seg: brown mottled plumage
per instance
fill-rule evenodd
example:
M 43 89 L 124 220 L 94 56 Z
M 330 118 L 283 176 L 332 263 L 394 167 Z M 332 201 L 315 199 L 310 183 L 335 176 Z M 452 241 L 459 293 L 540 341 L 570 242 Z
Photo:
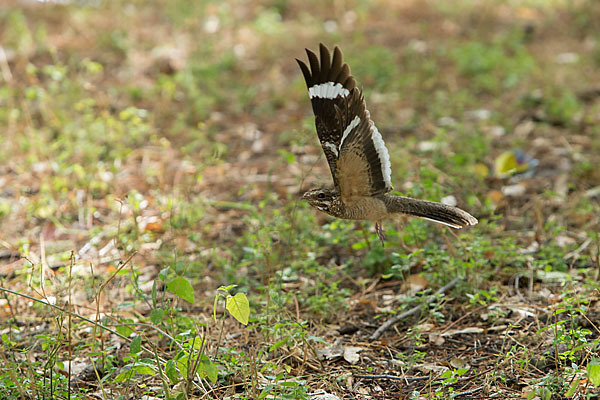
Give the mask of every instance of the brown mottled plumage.
M 392 190 L 391 179 L 391 170 L 388 151 L 379 132 L 371 120 L 362 93 L 351 74 L 348 65 L 342 62 L 342 53 L 338 47 L 334 48 L 333 57 L 324 45 L 320 44 L 320 61 L 316 54 L 306 48 L 310 67 L 303 62 L 297 59 L 308 87 L 318 135 L 333 177 L 334 189 L 320 188 L 308 191 L 303 196 L 312 206 L 335 217 L 356 220 L 370 220 L 375 222 L 376 231 L 383 245 L 384 236 L 380 221 L 398 212 L 427 219 L 459 229 L 465 226 L 477 224 L 477 219 L 461 209 L 434 202 L 387 194 Z

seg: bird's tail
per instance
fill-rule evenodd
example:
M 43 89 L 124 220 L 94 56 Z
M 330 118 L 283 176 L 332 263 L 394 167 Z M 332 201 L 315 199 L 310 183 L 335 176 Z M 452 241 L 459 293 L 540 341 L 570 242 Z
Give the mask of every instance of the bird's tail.
M 458 208 L 435 202 L 416 199 L 406 197 L 390 195 L 386 197 L 386 203 L 387 211 L 393 213 L 401 213 L 415 216 L 452 227 L 452 228 L 459 229 L 465 226 L 476 225 L 479 221 L 468 213 Z

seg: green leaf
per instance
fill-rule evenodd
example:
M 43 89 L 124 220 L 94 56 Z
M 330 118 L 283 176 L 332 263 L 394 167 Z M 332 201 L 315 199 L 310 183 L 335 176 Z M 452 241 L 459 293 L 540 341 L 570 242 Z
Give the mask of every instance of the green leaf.
M 115 329 L 116 329 L 117 333 L 125 337 L 129 337 L 134 331 L 133 329 L 126 325 L 117 325 Z
M 217 289 L 218 291 L 227 292 L 231 289 L 232 289 L 238 286 L 234 284 L 226 286 L 221 286 Z
M 136 373 L 147 375 L 155 375 L 156 373 L 156 371 L 151 367 L 149 365 L 139 364 L 140 365 L 136 365 L 132 371 L 134 371 Z
M 194 291 L 192 286 L 188 280 L 180 276 L 178 276 L 169 282 L 167 285 L 168 290 L 184 300 L 190 303 L 194 303 Z
M 277 151 L 288 164 L 293 164 L 295 161 L 295 154 L 291 152 L 286 151 L 286 150 L 281 149 Z
M 115 378 L 113 382 L 122 382 L 131 379 L 136 373 L 147 375 L 156 375 L 155 366 L 145 363 L 141 363 L 133 365 L 131 364 L 126 365 L 123 372 L 122 372 Z
M 367 247 L 368 246 L 368 242 L 364 241 L 359 241 L 361 242 L 357 242 L 353 244 L 352 245 L 352 249 L 355 250 L 361 250 Z
M 203 341 L 202 343 L 202 338 L 198 336 L 195 337 L 188 340 L 185 346 L 187 348 L 192 348 L 195 350 L 200 350 L 202 347 Z
M 249 302 L 245 294 L 241 293 L 237 293 L 235 296 L 231 296 L 227 298 L 226 303 L 226 308 L 231 314 L 235 318 L 242 324 L 247 325 L 250 313 Z
M 575 379 L 570 385 L 568 390 L 565 394 L 565 397 L 572 397 L 576 392 L 578 388 L 580 381 L 580 379 Z
M 287 343 L 289 338 L 287 337 L 284 338 L 278 341 L 269 348 L 269 351 L 273 351 L 285 344 Z
M 179 380 L 179 378 L 177 370 L 175 366 L 175 362 L 173 360 L 169 360 L 166 365 L 165 368 L 165 372 L 166 376 L 170 379 L 171 383 L 176 384 Z
M 130 354 L 134 355 L 135 354 L 139 354 L 141 351 L 141 336 L 138 335 L 133 338 L 130 344 Z
M 163 319 L 165 314 L 165 310 L 158 308 L 154 308 L 156 309 L 151 310 L 150 316 L 150 320 L 156 325 L 158 325 Z
M 527 400 L 531 400 L 535 397 L 537 396 L 536 391 L 532 390 L 534 391 L 532 391 L 528 393 L 526 398 Z
M 156 280 L 153 281 L 152 292 L 152 307 L 155 308 L 157 307 L 157 291 Z
M 600 385 L 600 358 L 594 358 L 588 363 L 587 368 L 587 376 L 589 380 L 595 387 L 599 387 Z
M 118 374 L 113 381 L 114 383 L 118 383 L 123 382 L 130 379 L 135 375 L 135 371 L 131 369 L 128 369 Z
M 159 279 L 164 282 L 166 282 L 170 268 L 170 266 L 168 266 L 160 270 L 160 271 L 158 275 Z
M 219 298 L 219 294 L 218 292 L 215 296 L 214 300 L 213 309 L 213 318 L 216 324 L 217 320 L 216 313 L 217 306 L 217 302 Z M 221 288 L 217 289 L 220 290 L 220 289 Z
M 452 377 L 452 371 L 448 370 L 446 371 L 440 375 L 440 378 L 445 379 Z
M 541 397 L 544 400 L 551 400 L 552 396 L 552 392 L 548 389 L 543 387 Z
M 199 364 L 199 371 L 198 371 L 201 376 L 206 376 L 211 382 L 216 383 L 218 376 L 218 370 L 215 364 L 211 362 L 209 358 L 205 355 L 202 355 L 201 360 Z
M 180 373 L 184 378 L 187 378 L 188 374 L 188 363 L 189 357 L 190 356 L 186 355 L 177 360 L 176 363 Z

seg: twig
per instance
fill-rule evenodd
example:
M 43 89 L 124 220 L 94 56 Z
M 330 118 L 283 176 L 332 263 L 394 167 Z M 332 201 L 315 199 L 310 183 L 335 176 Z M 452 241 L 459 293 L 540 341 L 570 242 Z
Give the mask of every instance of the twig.
M 405 312 L 392 318 L 379 327 L 370 337 L 370 340 L 376 340 L 388 329 L 396 323 L 401 320 L 417 313 L 422 309 L 422 305 L 420 304 Z M 426 301 L 428 302 L 434 299 L 438 295 L 443 294 L 447 291 L 451 289 L 459 282 L 459 278 L 455 278 L 447 284 L 439 289 L 432 295 L 427 296 Z
M 566 254 L 563 258 L 567 260 L 571 258 L 577 258 L 592 242 L 592 238 L 589 238 L 583 242 L 577 249 Z
M 519 289 L 519 282 L 522 275 L 523 274 L 518 274 L 515 278 L 514 284 L 514 288 L 516 292 L 516 293 L 521 300 L 522 302 L 527 303 L 527 301 L 521 293 Z
M 486 304 L 485 306 L 480 306 L 475 309 L 468 312 L 449 324 L 441 331 L 442 334 L 446 332 L 451 328 L 466 318 L 475 313 L 477 313 L 483 309 L 487 308 Z
M 113 274 L 103 282 L 98 290 L 98 293 L 101 293 L 106 286 L 107 286 L 109 282 L 111 282 L 114 277 L 126 266 L 136 254 L 136 252 L 134 252 L 118 267 L 117 267 Z
M 485 386 L 481 386 L 467 391 L 461 392 L 456 393 L 451 395 L 451 398 L 455 398 L 459 396 L 462 396 L 472 394 L 477 392 L 481 390 Z
M 354 374 L 351 376 L 355 378 L 366 379 L 378 380 L 381 379 L 398 380 L 407 381 L 414 381 L 427 380 L 432 378 L 430 376 L 414 377 L 406 377 L 390 375 L 385 374 L 377 375 L 368 375 L 358 374 Z
M 70 257 L 68 276 L 68 309 L 68 337 L 67 341 L 69 361 L 68 366 L 68 377 L 67 394 L 67 398 L 70 399 L 71 397 L 71 390 L 72 368 L 73 355 L 72 352 L 72 316 L 73 312 L 72 297 L 72 272 L 74 260 L 74 252 L 71 250 Z

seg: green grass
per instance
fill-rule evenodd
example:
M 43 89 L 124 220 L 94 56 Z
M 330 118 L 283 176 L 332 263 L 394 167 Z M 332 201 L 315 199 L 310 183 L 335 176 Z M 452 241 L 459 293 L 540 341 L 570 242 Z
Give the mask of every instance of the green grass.
M 457 1 L 399 5 L 393 2 L 361 2 L 345 5 L 295 1 L 251 2 L 168 2 L 6 6 L 0 8 L 0 44 L 8 59 L 0 59 L 0 289 L 0 398 L 142 398 L 309 399 L 319 388 L 339 396 L 364 394 L 426 399 L 492 395 L 524 398 L 593 397 L 598 394 L 600 230 L 598 197 L 589 195 L 600 181 L 600 98 L 581 95 L 599 79 L 597 38 L 593 23 L 600 15 L 595 2 L 569 4 Z M 422 220 L 399 217 L 384 223 L 388 241 L 383 248 L 370 223 L 336 220 L 318 213 L 298 198 L 305 188 L 331 182 L 316 136 L 310 104 L 294 58 L 304 58 L 304 47 L 316 49 L 319 42 L 340 45 L 389 149 L 396 193 L 437 201 L 451 195 L 481 222 L 476 227 L 454 232 Z M 517 147 L 540 162 L 534 175 L 500 179 L 490 173 L 499 154 Z M 340 339 L 339 346 L 361 347 L 359 362 L 317 355 Z M 418 306 L 420 312 L 398 322 L 376 342 L 368 338 L 384 321 Z M 429 296 L 456 277 L 460 282 L 444 296 Z M 525 185 L 524 195 L 502 195 L 507 185 Z M 556 55 L 577 52 L 578 62 L 560 64 Z M 402 385 L 380 375 L 409 377 Z M 504 135 L 489 133 L 500 126 Z

